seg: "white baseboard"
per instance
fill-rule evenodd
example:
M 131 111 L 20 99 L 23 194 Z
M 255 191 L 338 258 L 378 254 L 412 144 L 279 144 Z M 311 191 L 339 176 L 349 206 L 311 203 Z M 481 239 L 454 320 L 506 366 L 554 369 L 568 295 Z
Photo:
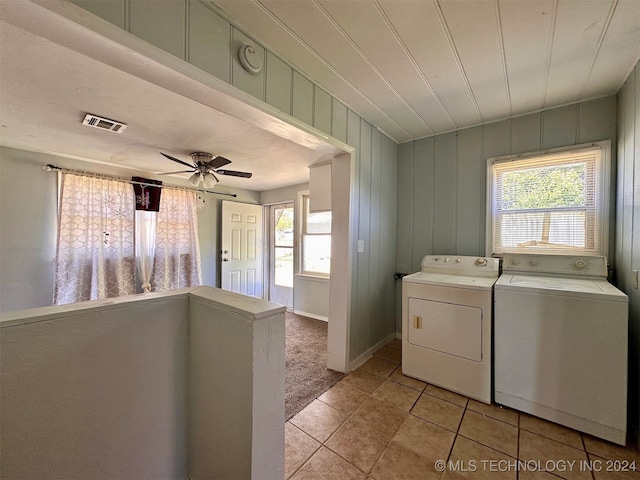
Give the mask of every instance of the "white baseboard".
M 326 322 L 328 322 L 328 317 L 321 316 L 314 314 L 294 309 L 293 312 L 294 313 L 299 315 L 308 317 Z
M 397 333 L 392 333 L 379 342 L 377 344 L 370 348 L 358 357 L 349 363 L 349 371 L 353 371 L 362 365 L 373 356 L 374 353 L 382 347 L 391 341 L 396 338 Z

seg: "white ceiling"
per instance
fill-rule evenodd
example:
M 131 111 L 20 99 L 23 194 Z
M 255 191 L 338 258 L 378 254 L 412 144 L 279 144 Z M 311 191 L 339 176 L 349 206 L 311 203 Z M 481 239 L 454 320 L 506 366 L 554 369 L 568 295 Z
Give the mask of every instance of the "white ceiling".
M 640 0 L 287 0 L 211 0 L 212 4 L 234 23 L 247 31 L 392 137 L 401 142 L 525 113 L 616 93 L 640 57 Z
M 214 8 L 397 141 L 402 142 L 485 122 L 617 92 L 640 57 L 640 0 L 470 0 L 214 0 Z M 333 144 L 263 113 L 260 105 L 218 81 L 209 86 L 209 77 L 129 36 L 105 37 L 52 14 L 52 7 L 42 8 L 37 2 L 0 0 L 0 145 L 49 153 L 129 170 L 155 173 L 181 169 L 158 154 L 159 150 L 187 161 L 192 150 L 204 150 L 233 159 L 230 169 L 254 172 L 252 180 L 224 176 L 224 186 L 260 191 L 308 181 L 308 165 L 323 161 L 341 151 Z M 128 123 L 129 127 L 120 136 L 80 125 L 86 111 Z M 65 2 L 48 2 L 66 13 L 74 11 Z
M 71 159 L 68 166 L 79 168 L 87 161 L 96 164 L 85 169 L 90 170 L 126 172 L 170 172 L 185 170 L 182 165 L 167 160 L 159 152 L 190 162 L 189 153 L 196 150 L 210 152 L 233 160 L 225 169 L 253 172 L 252 179 L 222 176 L 220 186 L 260 191 L 307 182 L 309 178 L 308 166 L 328 159 L 341 152 L 338 148 L 269 116 L 190 77 L 195 67 L 187 66 L 187 74 L 177 72 L 124 46 L 115 44 L 86 29 L 75 30 L 68 24 L 36 4 L 0 0 L 0 144 L 9 147 L 53 154 Z M 120 135 L 82 125 L 82 120 L 87 112 L 124 122 L 128 126 Z M 190 177 L 186 174 L 163 178 L 170 182 Z M 185 63 L 171 57 L 168 62 Z

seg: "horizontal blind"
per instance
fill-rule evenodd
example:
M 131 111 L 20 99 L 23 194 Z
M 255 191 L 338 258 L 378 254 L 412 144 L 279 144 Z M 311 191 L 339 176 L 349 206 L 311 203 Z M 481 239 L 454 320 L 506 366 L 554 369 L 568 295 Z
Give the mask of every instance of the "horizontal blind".
M 529 158 L 497 161 L 493 164 L 493 199 L 493 253 L 516 252 L 582 254 L 600 254 L 602 225 L 601 212 L 601 167 L 602 157 L 600 148 L 588 148 Z

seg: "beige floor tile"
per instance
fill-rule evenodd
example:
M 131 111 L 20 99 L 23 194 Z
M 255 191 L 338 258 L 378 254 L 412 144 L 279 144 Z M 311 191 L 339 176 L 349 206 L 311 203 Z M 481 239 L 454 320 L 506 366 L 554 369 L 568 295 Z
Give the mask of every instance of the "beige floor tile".
M 369 472 L 389 442 L 389 435 L 386 435 L 372 428 L 371 425 L 359 418 L 352 417 L 343 424 L 332 436 L 325 445 L 333 451 L 365 472 Z
M 561 478 L 550 473 L 544 471 L 540 471 L 536 469 L 532 470 L 525 469 L 521 469 L 519 473 L 518 480 L 557 480 Z
M 470 439 L 507 454 L 513 457 L 517 457 L 518 447 L 518 429 L 514 426 L 469 410 L 467 410 L 464 415 L 459 431 L 460 434 Z
M 516 459 L 508 456 L 503 453 L 468 439 L 461 436 L 457 436 L 450 458 L 447 464 L 446 472 L 444 478 L 448 480 L 460 478 L 479 480 L 489 479 L 506 480 L 516 480 L 518 472 Z
M 469 399 L 465 396 L 459 394 L 433 385 L 427 385 L 424 393 L 431 395 L 450 402 L 461 406 L 465 407 Z
M 472 399 L 470 399 L 467 408 L 476 412 L 483 414 L 483 415 L 497 419 L 515 426 L 518 426 L 519 413 L 512 409 L 494 404 L 489 405 Z
M 397 364 L 401 364 L 402 352 L 401 350 L 396 349 L 386 346 L 381 348 L 381 349 L 374 353 L 374 356 L 388 360 L 393 362 Z
M 398 350 L 402 350 L 402 339 L 395 338 L 397 339 L 394 339 L 390 342 L 385 345 L 385 346 Z
M 360 369 L 374 374 L 383 376 L 387 377 L 397 368 L 397 364 L 393 362 L 380 357 L 373 356 L 362 365 Z
M 292 418 L 290 422 L 315 439 L 320 442 L 324 442 L 347 418 L 348 414 L 334 408 L 318 400 L 315 400 Z
M 289 478 L 321 445 L 321 444 L 300 430 L 288 421 L 285 425 L 285 479 Z
M 571 429 L 525 413 L 520 414 L 520 428 L 566 444 L 579 449 L 584 449 L 580 432 Z
M 525 430 L 520 430 L 519 453 L 519 459 L 525 462 L 538 462 L 541 466 L 540 470 L 544 470 L 566 479 L 573 480 L 592 479 L 591 473 L 587 470 L 579 467 L 587 460 L 586 453 L 582 450 L 577 449 L 563 443 L 529 432 Z M 571 467 L 570 462 L 576 462 Z
M 432 396 L 423 394 L 415 405 L 411 411 L 412 414 L 438 425 L 456 433 L 464 412 L 464 408 L 459 406 Z
M 371 394 L 372 397 L 389 404 L 395 407 L 409 412 L 420 395 L 420 392 L 387 379 L 382 385 Z
M 374 398 L 370 398 L 364 402 L 358 410 L 353 414 L 352 419 L 360 420 L 365 424 L 370 425 L 371 429 L 379 433 L 381 436 L 390 440 L 408 414 L 407 412 L 380 401 Z
M 372 393 L 376 389 L 385 381 L 386 378 L 358 369 L 349 374 L 339 382 L 345 384 L 350 387 L 361 391 L 368 394 Z
M 424 391 L 426 386 L 426 382 L 421 381 L 404 375 L 402 373 L 402 366 L 398 366 L 395 371 L 391 374 L 389 378 L 394 381 L 408 387 L 419 391 L 420 392 Z
M 339 382 L 319 397 L 317 399 L 343 412 L 350 414 L 358 408 L 369 396 L 359 390 L 354 389 L 343 383 Z
M 402 445 L 395 443 L 391 443 L 382 455 L 371 472 L 371 478 L 377 480 L 440 480 L 442 473 L 435 470 L 435 462 L 419 455 L 412 450 Z
M 631 444 L 624 447 L 589 435 L 585 434 L 583 436 L 586 450 L 600 457 L 611 460 L 624 460 L 633 461 L 635 460 L 638 465 L 638 469 L 640 469 L 640 450 Z
M 356 467 L 325 447 L 322 447 L 295 474 L 291 480 L 327 480 L 331 479 L 350 480 L 364 480 L 367 476 Z
M 392 439 L 390 443 L 400 445 L 412 451 L 421 457 L 431 461 L 432 463 L 438 460 L 446 460 L 455 439 L 455 434 L 447 430 L 411 415 L 408 415 Z
M 640 479 L 640 466 L 637 461 L 635 463 L 624 460 L 609 460 L 595 455 L 589 454 L 590 465 L 592 468 L 595 480 L 636 480 Z

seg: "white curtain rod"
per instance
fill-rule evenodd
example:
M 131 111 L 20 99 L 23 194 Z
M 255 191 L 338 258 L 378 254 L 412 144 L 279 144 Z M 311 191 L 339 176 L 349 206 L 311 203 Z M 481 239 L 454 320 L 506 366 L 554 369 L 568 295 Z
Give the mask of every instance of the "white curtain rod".
M 200 193 L 220 195 L 235 197 L 237 197 L 237 194 L 218 192 L 202 189 L 170 185 L 159 185 L 150 183 L 134 181 L 128 178 L 90 172 L 79 170 L 70 169 L 58 167 L 52 164 L 48 164 L 42 167 L 44 171 L 56 171 L 62 173 L 66 173 L 89 177 L 110 179 L 120 181 L 131 184 L 135 184 L 145 186 L 149 186 L 179 190 L 195 191 Z

